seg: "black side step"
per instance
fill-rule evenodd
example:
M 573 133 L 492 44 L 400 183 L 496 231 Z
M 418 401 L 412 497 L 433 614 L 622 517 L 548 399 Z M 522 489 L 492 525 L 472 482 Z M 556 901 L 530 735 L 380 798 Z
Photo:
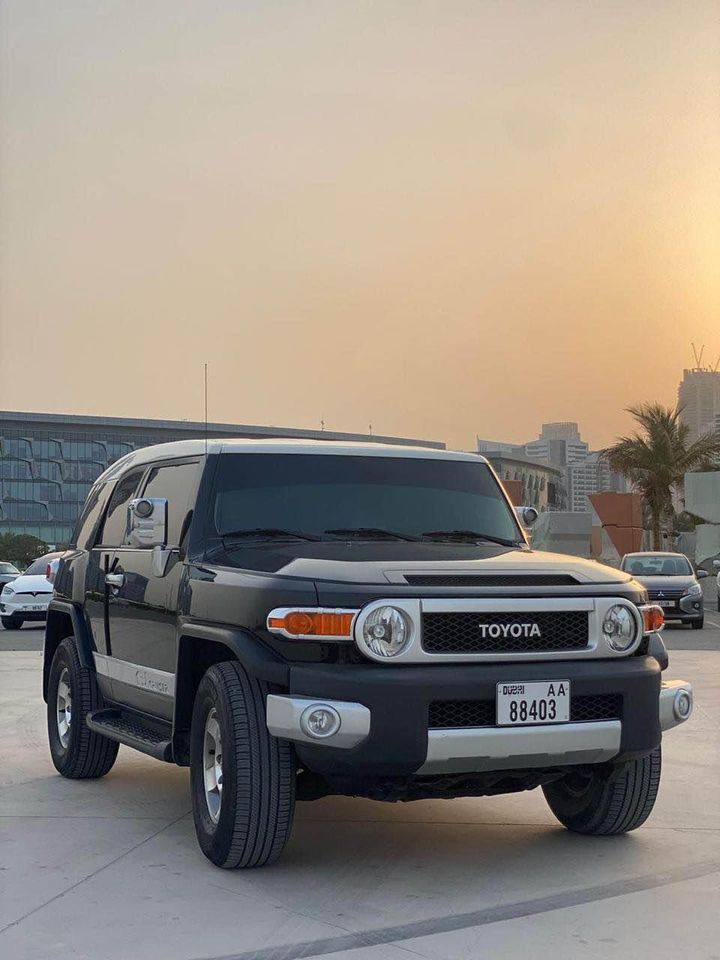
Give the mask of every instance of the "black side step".
M 126 745 L 160 760 L 172 763 L 172 742 L 168 735 L 170 731 L 169 725 L 166 733 L 159 731 L 143 722 L 135 716 L 115 708 L 106 708 L 87 713 L 86 725 L 92 730 L 110 739 Z

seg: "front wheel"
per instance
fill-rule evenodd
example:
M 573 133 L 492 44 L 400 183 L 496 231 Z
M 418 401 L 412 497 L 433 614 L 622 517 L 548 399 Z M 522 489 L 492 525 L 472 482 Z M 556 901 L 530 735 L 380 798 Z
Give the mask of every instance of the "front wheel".
M 265 707 L 268 685 L 251 677 L 237 661 L 215 664 L 205 674 L 199 685 L 193 710 L 190 753 L 192 804 L 196 834 L 203 853 L 216 865 L 225 868 L 242 868 L 262 866 L 273 862 L 279 857 L 291 834 L 295 801 L 295 757 L 291 743 L 271 736 L 266 727 Z
M 659 747 L 648 756 L 627 762 L 610 770 L 588 774 L 570 772 L 562 779 L 544 786 L 543 791 L 552 812 L 563 825 L 573 832 L 590 835 L 615 835 L 631 831 L 642 825 L 651 813 L 658 793 L 661 771 L 661 748 Z
M 4 616 L 0 617 L 0 621 L 5 629 L 11 630 L 20 628 L 24 622 L 22 618 L 15 616 Z
M 699 620 L 692 621 L 692 629 L 697 630 L 703 629 L 704 625 L 704 618 L 700 618 Z

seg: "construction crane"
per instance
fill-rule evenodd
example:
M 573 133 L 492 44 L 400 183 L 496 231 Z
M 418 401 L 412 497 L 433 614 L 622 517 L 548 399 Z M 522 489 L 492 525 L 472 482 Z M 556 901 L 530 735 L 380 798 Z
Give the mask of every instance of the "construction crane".
M 699 372 L 709 372 L 716 373 L 720 367 L 720 355 L 718 358 L 714 366 L 702 367 L 702 361 L 705 349 L 705 345 L 701 345 L 699 353 L 694 343 L 691 343 L 695 365 L 692 371 Z

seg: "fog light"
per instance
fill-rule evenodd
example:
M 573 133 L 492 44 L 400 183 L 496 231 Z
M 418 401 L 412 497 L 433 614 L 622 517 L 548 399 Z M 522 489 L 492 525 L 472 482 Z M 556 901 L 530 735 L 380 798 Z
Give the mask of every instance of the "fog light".
M 334 735 L 339 731 L 341 724 L 341 718 L 338 712 L 331 706 L 319 704 L 313 704 L 302 713 L 300 720 L 300 727 L 306 735 L 314 739 L 325 739 Z
M 687 689 L 681 688 L 676 694 L 674 699 L 673 708 L 676 718 L 682 721 L 688 719 L 692 711 L 693 701 L 691 692 Z

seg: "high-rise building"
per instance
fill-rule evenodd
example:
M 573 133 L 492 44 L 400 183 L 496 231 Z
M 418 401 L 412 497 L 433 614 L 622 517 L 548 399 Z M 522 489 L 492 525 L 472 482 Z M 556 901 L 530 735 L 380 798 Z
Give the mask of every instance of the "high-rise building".
M 688 426 L 690 440 L 694 441 L 704 434 L 713 432 L 716 426 L 716 418 L 720 413 L 720 371 L 697 367 L 693 369 L 685 369 L 678 391 L 678 405 L 681 409 L 680 420 Z
M 589 445 L 581 439 L 578 424 L 574 422 L 556 422 L 542 425 L 542 429 L 538 439 L 525 444 L 526 457 L 563 468 L 583 460 L 589 455 Z
M 616 492 L 627 492 L 627 484 L 623 477 L 612 472 L 607 461 L 600 452 L 593 452 L 582 461 L 570 464 L 566 469 L 568 498 L 568 509 L 574 512 L 588 512 L 591 508 L 588 498 L 591 494 L 611 491 Z

